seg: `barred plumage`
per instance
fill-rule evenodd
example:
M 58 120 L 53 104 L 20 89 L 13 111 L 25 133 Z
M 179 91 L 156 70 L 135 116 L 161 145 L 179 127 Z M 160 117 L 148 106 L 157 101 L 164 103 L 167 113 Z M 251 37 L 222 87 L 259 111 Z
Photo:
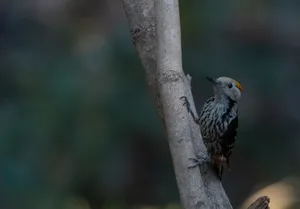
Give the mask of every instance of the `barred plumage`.
M 237 105 L 234 101 L 230 100 L 224 103 L 219 101 L 213 97 L 205 103 L 201 112 L 199 121 L 200 125 L 201 134 L 208 151 L 212 157 L 219 157 L 223 156 L 226 160 L 228 167 L 229 165 L 229 158 L 231 154 L 232 150 L 234 146 L 236 136 L 238 128 L 238 124 Z M 216 164 L 219 177 L 221 178 L 223 170 L 223 165 L 218 165 Z
M 195 120 L 200 126 L 201 134 L 204 142 L 210 155 L 216 169 L 218 175 L 220 179 L 222 179 L 223 169 L 225 163 L 229 169 L 229 159 L 231 154 L 234 147 L 236 137 L 238 129 L 238 101 L 240 100 L 242 88 L 240 84 L 236 81 L 230 78 L 226 77 L 221 77 L 217 79 L 208 78 L 214 85 L 214 97 L 209 98 L 203 105 L 202 110 L 198 119 L 195 118 L 195 114 L 192 113 L 189 107 L 188 108 L 189 112 L 191 113 Z M 188 101 L 186 100 L 185 104 L 189 105 Z

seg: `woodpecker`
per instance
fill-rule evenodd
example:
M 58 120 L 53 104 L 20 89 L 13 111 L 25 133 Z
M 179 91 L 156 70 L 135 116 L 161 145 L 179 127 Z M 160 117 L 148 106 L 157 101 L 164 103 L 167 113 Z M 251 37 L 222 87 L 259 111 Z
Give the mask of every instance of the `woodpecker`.
M 203 141 L 207 148 L 209 159 L 213 164 L 220 180 L 222 180 L 223 170 L 225 164 L 230 171 L 229 160 L 234 147 L 238 130 L 238 102 L 240 101 L 243 88 L 240 83 L 233 79 L 228 77 L 224 77 L 214 78 L 206 77 L 208 81 L 209 81 L 213 84 L 214 96 L 208 99 L 203 106 L 199 118 L 197 116 L 190 108 L 190 104 L 186 97 L 181 97 L 185 100 L 184 104 L 196 123 L 199 124 Z M 197 163 L 193 167 L 203 163 L 203 160 L 191 158 Z

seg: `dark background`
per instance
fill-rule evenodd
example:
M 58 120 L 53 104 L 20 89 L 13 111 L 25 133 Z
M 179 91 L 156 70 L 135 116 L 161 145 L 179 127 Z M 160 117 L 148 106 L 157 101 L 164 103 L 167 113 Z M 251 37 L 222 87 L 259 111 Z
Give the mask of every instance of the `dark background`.
M 47 209 L 66 208 L 70 209 L 107 208 L 163 208 L 174 209 L 179 208 L 179 198 L 169 150 L 163 127 L 147 88 L 143 69 L 130 37 L 128 25 L 120 0 L 1 0 L 0 6 L 0 209 Z M 299 111 L 300 99 L 300 2 L 289 0 L 262 1 L 258 0 L 194 0 L 186 1 L 180 0 L 180 7 L 182 31 L 183 69 L 192 76 L 192 88 L 198 111 L 207 98 L 212 95 L 211 85 L 205 80 L 204 75 L 233 77 L 241 83 L 244 89 L 240 106 L 240 126 L 238 138 L 232 157 L 232 171 L 225 173 L 223 185 L 234 207 L 238 209 L 252 193 L 267 187 L 263 194 L 270 196 L 275 208 L 299 208 L 300 142 L 300 115 Z M 279 200 L 287 205 L 280 205 Z

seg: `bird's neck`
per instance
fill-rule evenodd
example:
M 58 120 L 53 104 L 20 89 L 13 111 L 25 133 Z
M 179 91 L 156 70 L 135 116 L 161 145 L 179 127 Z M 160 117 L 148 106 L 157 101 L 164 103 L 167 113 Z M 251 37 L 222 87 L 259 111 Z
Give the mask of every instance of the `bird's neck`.
M 221 95 L 215 95 L 215 100 L 214 100 L 218 109 L 221 114 L 226 116 L 227 115 L 235 115 L 237 113 L 238 109 L 237 102 L 231 99 L 227 96 L 225 95 L 219 96 Z

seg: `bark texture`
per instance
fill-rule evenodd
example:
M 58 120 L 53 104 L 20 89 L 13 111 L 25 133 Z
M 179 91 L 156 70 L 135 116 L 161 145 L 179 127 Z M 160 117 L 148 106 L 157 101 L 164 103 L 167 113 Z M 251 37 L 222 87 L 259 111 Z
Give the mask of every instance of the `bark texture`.
M 191 91 L 191 77 L 185 75 L 182 69 L 181 48 L 181 36 L 179 10 L 178 0 L 162 0 L 158 1 L 150 0 L 122 0 L 123 6 L 129 23 L 131 35 L 146 73 L 148 83 L 155 99 L 157 107 L 162 118 L 167 132 L 169 145 L 172 157 L 177 183 L 182 206 L 186 209 L 194 209 L 205 208 L 216 209 L 220 208 L 227 209 L 231 209 L 232 207 L 220 181 L 219 181 L 211 167 L 207 169 L 201 167 L 201 173 L 198 168 L 188 169 L 191 164 L 189 158 L 199 157 L 207 155 L 206 147 L 203 143 L 199 127 L 187 112 L 180 97 L 186 95 L 191 104 L 191 108 L 195 109 L 194 103 Z
M 203 182 L 198 169 L 188 169 L 189 163 L 189 158 L 195 157 L 195 152 L 192 140 L 192 132 L 190 126 L 189 116 L 183 106 L 183 101 L 180 100 L 180 97 L 185 95 L 185 76 L 182 69 L 181 54 L 181 37 L 179 15 L 179 6 L 177 0 L 161 0 L 155 2 L 156 26 L 156 44 L 157 78 L 158 86 L 164 119 L 170 147 L 178 187 L 181 201 L 183 208 L 207 208 L 208 206 L 207 197 L 204 188 Z

